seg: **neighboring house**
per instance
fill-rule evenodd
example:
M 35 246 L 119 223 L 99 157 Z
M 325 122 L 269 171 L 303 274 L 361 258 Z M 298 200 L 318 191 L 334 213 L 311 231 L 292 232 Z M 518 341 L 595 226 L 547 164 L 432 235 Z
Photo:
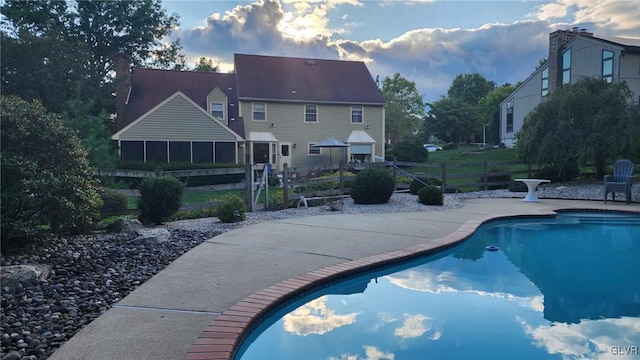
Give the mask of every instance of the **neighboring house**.
M 636 103 L 640 102 L 640 40 L 602 37 L 597 37 L 581 28 L 571 30 L 559 30 L 549 34 L 549 53 L 548 60 L 539 66 L 533 74 L 528 78 L 511 94 L 500 104 L 500 140 L 508 147 L 514 147 L 516 139 L 515 135 L 521 129 L 525 117 L 556 88 L 566 84 L 572 84 L 586 77 L 602 78 L 609 82 L 625 81 L 633 94 L 631 101 Z
M 119 142 L 121 158 L 125 160 L 154 161 L 228 162 L 235 163 L 270 163 L 274 169 L 281 170 L 284 164 L 294 167 L 327 165 L 332 161 L 337 164 L 345 152 L 350 161 L 375 161 L 375 155 L 384 158 L 384 98 L 363 62 L 309 59 L 235 54 L 235 74 L 207 73 L 141 69 L 128 70 L 129 66 L 124 56 L 119 56 L 117 75 L 118 132 L 111 137 Z M 345 149 L 312 148 L 313 144 L 328 138 L 335 138 L 351 145 Z

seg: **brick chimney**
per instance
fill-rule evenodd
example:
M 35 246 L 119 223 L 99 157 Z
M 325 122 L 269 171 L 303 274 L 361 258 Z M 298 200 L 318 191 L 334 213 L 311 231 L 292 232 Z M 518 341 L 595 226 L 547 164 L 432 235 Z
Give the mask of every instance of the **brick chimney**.
M 129 56 L 121 52 L 117 52 L 115 56 L 115 67 L 116 75 L 115 79 L 116 85 L 116 126 L 117 130 L 121 130 L 125 126 L 126 116 L 125 111 L 131 85 L 131 71 L 130 67 L 131 63 Z
M 562 54 L 565 45 L 577 35 L 588 36 L 593 36 L 593 33 L 587 32 L 586 29 L 582 29 L 575 27 L 570 30 L 558 30 L 549 34 L 549 53 L 548 58 L 549 80 L 549 91 L 551 92 L 557 87 L 562 84 Z

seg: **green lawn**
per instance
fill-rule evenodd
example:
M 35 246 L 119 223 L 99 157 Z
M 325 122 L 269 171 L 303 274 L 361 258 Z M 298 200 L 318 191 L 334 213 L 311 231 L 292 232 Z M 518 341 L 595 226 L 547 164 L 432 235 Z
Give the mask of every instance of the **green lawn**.
M 211 190 L 213 191 L 191 192 L 185 192 L 183 196 L 182 203 L 184 205 L 205 203 L 214 201 L 220 197 L 221 195 L 229 193 L 236 194 L 244 199 L 245 194 L 245 190 Z M 136 209 L 137 207 L 138 197 L 134 196 L 130 196 L 128 199 L 128 209 Z

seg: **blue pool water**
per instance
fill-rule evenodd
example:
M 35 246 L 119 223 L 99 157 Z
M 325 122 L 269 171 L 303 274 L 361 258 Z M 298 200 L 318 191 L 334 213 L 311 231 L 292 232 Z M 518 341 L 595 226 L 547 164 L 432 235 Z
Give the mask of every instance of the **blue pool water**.
M 631 214 L 584 212 L 565 212 L 554 218 L 495 221 L 484 225 L 467 241 L 451 249 L 413 262 L 352 278 L 321 289 L 296 301 L 267 319 L 244 342 L 236 359 L 265 359 L 589 359 L 604 358 L 623 359 L 640 359 L 640 216 Z M 487 246 L 498 246 L 498 251 L 487 251 Z

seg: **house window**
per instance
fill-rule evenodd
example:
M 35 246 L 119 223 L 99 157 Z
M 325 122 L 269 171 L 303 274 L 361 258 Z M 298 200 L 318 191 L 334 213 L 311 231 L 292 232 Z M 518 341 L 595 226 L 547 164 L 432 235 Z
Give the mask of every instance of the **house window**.
M 549 79 L 549 72 L 548 68 L 545 68 L 542 72 L 541 91 L 541 96 L 543 97 L 548 95 Z
M 168 141 L 146 141 L 146 162 L 153 162 L 164 163 L 168 162 Z
M 266 104 L 264 103 L 252 103 L 252 112 L 253 116 L 252 121 L 266 121 Z
M 215 142 L 215 163 L 236 163 L 236 142 Z
M 507 102 L 507 113 L 506 128 L 506 132 L 513 132 L 513 120 L 514 100 L 512 99 Z
M 120 145 L 121 159 L 124 161 L 135 161 L 144 162 L 144 141 L 121 141 Z
M 570 84 L 571 80 L 571 49 L 567 49 L 562 55 L 562 84 Z
M 186 141 L 169 141 L 169 162 L 191 162 L 191 146 L 190 142 Z
M 318 119 L 317 118 L 317 105 L 305 105 L 305 122 L 308 123 L 317 123 Z
M 605 50 L 603 50 L 602 55 L 602 78 L 610 84 L 613 80 L 613 61 L 614 55 L 613 51 Z
M 220 103 L 211 103 L 211 113 L 213 117 L 220 121 L 224 120 L 224 104 Z
M 210 163 L 214 162 L 214 151 L 213 153 L 214 146 L 213 142 L 192 142 L 193 160 L 194 163 Z
M 362 123 L 363 121 L 363 107 L 361 106 L 352 106 L 351 109 L 351 123 Z
M 313 143 L 309 143 L 308 146 L 308 155 L 311 156 L 320 156 L 321 154 L 321 148 L 315 148 L 311 146 L 315 144 Z
M 269 163 L 270 153 L 269 155 L 270 149 L 269 143 L 253 143 L 253 159 L 254 163 Z

